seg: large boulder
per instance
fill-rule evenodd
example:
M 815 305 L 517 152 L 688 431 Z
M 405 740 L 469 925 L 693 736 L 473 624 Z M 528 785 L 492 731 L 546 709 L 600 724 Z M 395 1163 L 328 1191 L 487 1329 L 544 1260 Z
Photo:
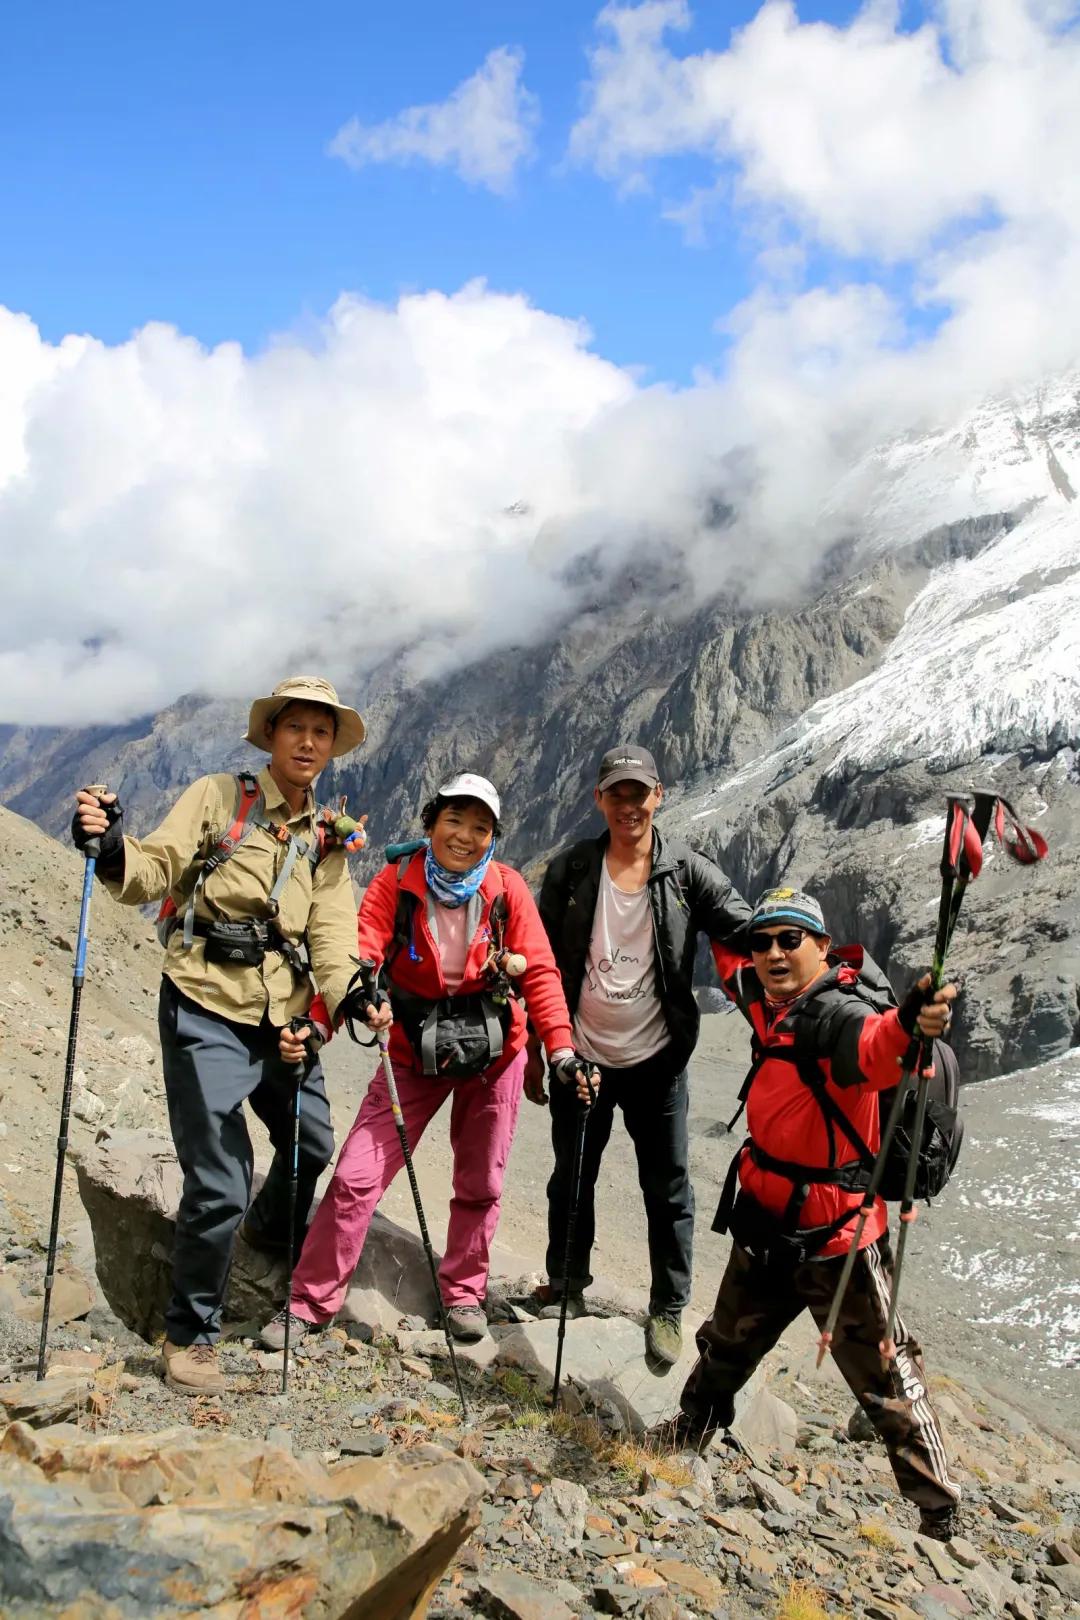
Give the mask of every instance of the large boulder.
M 171 1285 L 171 1252 L 183 1177 L 170 1142 L 149 1132 L 117 1128 L 99 1132 L 94 1143 L 76 1156 L 79 1191 L 93 1230 L 98 1281 L 111 1308 L 126 1326 L 150 1342 L 162 1334 Z M 418 1236 L 376 1212 L 340 1315 L 343 1320 L 365 1322 L 375 1329 L 393 1329 L 405 1315 L 435 1318 L 436 1305 L 428 1261 Z M 238 1323 L 267 1320 L 285 1298 L 286 1274 L 283 1262 L 249 1246 L 238 1235 L 225 1304 L 225 1321 Z M 520 1269 L 520 1257 L 499 1254 L 492 1261 Z
M 156 1434 L 94 1438 L 70 1424 L 36 1432 L 15 1422 L 0 1441 L 0 1611 L 10 1620 L 41 1620 L 64 1612 L 88 1620 L 145 1620 L 194 1614 L 222 1619 L 419 1620 L 446 1566 L 478 1522 L 483 1482 L 469 1463 L 431 1445 L 338 1466 L 332 1470 L 257 1442 L 181 1428 Z
M 171 1143 L 146 1131 L 118 1129 L 100 1131 L 94 1144 L 76 1156 L 79 1191 L 93 1229 L 98 1280 L 111 1309 L 132 1330 L 151 1342 L 164 1331 L 164 1315 L 171 1289 L 171 1253 L 183 1177 Z M 394 1326 L 403 1314 L 428 1314 L 434 1307 L 430 1274 L 420 1240 L 377 1213 L 342 1313 L 345 1319 L 366 1321 L 376 1328 Z M 226 1321 L 243 1322 L 269 1318 L 285 1296 L 286 1276 L 284 1263 L 237 1238 L 225 1306 Z

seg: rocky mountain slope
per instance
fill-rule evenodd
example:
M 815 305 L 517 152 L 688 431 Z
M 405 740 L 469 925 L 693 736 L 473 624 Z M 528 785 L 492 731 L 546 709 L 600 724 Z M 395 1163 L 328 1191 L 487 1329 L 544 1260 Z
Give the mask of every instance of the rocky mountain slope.
M 970 979 L 957 1037 L 971 1079 L 1043 1060 L 1080 1042 L 1080 955 L 1075 904 L 1080 818 L 1080 409 L 1076 377 L 1018 401 L 991 402 L 958 424 L 886 445 L 854 469 L 819 517 L 823 533 L 850 535 L 824 551 L 811 599 L 750 611 L 734 598 L 699 601 L 676 556 L 645 558 L 617 595 L 594 603 L 543 647 L 506 649 L 440 680 L 408 681 L 403 662 L 375 670 L 357 683 L 369 722 L 369 743 L 322 778 L 324 796 L 345 792 L 372 816 L 373 848 L 415 829 L 418 805 L 446 773 L 468 764 L 489 774 L 505 792 L 506 856 L 539 873 L 545 851 L 594 827 L 591 787 L 595 758 L 614 739 L 634 736 L 655 750 L 670 789 L 664 824 L 714 854 L 748 895 L 782 877 L 819 890 L 839 936 L 860 937 L 901 983 L 929 955 L 938 820 L 947 788 L 988 785 L 1009 796 L 1051 838 L 1052 858 L 1038 874 L 1004 874 L 993 863 L 970 902 L 955 957 Z M 62 834 L 74 783 L 104 778 L 121 789 L 131 829 L 150 827 L 182 784 L 203 771 L 251 764 L 252 751 L 241 742 L 245 705 L 190 696 L 142 722 L 90 731 L 0 728 L 0 802 Z M 722 513 L 716 543 L 728 543 Z
M 230 1392 L 195 1404 L 161 1385 L 154 1352 L 103 1307 L 94 1272 L 110 1256 L 104 1230 L 91 1234 L 73 1174 L 66 1189 L 51 1341 L 54 1371 L 41 1387 L 32 1382 L 81 863 L 26 820 L 0 810 L 0 1419 L 16 1418 L 0 1442 L 0 1493 L 13 1503 L 4 1569 L 19 1568 L 20 1590 L 0 1594 L 14 1616 L 56 1613 L 53 1591 L 62 1567 L 34 1526 L 57 1510 L 55 1471 L 80 1479 L 80 1507 L 115 1514 L 114 1473 L 168 1475 L 177 1442 L 241 1476 L 254 1447 L 275 1481 L 327 1467 L 332 1477 L 383 1451 L 394 1468 L 436 1463 L 430 1441 L 466 1456 L 483 1476 L 479 1523 L 433 1593 L 431 1616 L 558 1620 L 616 1613 L 642 1620 L 686 1620 L 725 1612 L 730 1620 L 822 1620 L 827 1613 L 886 1620 L 1008 1613 L 1016 1620 L 1062 1620 L 1078 1600 L 1080 1468 L 1075 1452 L 1075 1269 L 1067 1222 L 1074 1205 L 1075 1058 L 977 1088 L 968 1105 L 968 1137 L 956 1184 L 915 1230 L 905 1302 L 928 1348 L 934 1389 L 966 1496 L 964 1534 L 946 1548 L 917 1538 L 877 1445 L 848 1433 L 851 1400 L 827 1366 L 818 1376 L 806 1330 L 789 1333 L 739 1420 L 744 1454 L 719 1446 L 703 1458 L 648 1455 L 637 1448 L 616 1400 L 553 1421 L 543 1401 L 552 1324 L 529 1323 L 513 1300 L 532 1278 L 493 1289 L 497 1360 L 465 1368 L 472 1418 L 461 1427 L 437 1336 L 403 1313 L 421 1308 L 402 1281 L 423 1274 L 408 1191 L 401 1178 L 383 1205 L 408 1230 L 392 1238 L 373 1343 L 361 1327 L 306 1346 L 282 1403 L 279 1358 L 256 1355 L 242 1326 L 224 1351 Z M 153 1019 L 160 958 L 147 922 L 95 894 L 73 1126 L 73 1159 L 108 1153 L 101 1129 L 163 1132 L 165 1115 Z M 80 1569 L 93 1547 L 119 1571 L 105 1617 L 155 1613 L 148 1584 L 129 1589 L 118 1561 L 126 1537 L 182 1532 L 185 1511 L 223 1527 L 201 1559 L 208 1605 L 245 1553 L 223 1514 L 186 1484 L 175 1500 L 134 1497 L 123 1523 L 64 1508 L 64 1536 Z M 703 1217 L 719 1188 L 732 1144 L 713 1130 L 728 1115 L 745 1059 L 745 1035 L 736 1016 L 709 1016 L 695 1069 L 691 1125 L 693 1174 Z M 629 1311 L 645 1245 L 631 1154 L 621 1133 L 604 1160 L 597 1260 Z M 543 1110 L 524 1108 L 509 1170 L 499 1241 L 527 1263 L 541 1253 L 548 1122 Z M 335 1040 L 326 1055 L 339 1138 L 369 1077 L 371 1055 Z M 434 1125 L 417 1155 L 417 1170 L 436 1245 L 448 1199 L 449 1157 L 444 1128 Z M 726 1248 L 702 1219 L 692 1313 L 707 1311 Z M 566 1370 L 585 1381 L 597 1325 L 589 1317 L 571 1325 Z M 640 1327 L 610 1316 L 600 1327 L 639 1343 Z M 648 1373 L 630 1384 L 631 1405 L 657 1393 Z M 54 1422 L 38 1440 L 25 1425 Z

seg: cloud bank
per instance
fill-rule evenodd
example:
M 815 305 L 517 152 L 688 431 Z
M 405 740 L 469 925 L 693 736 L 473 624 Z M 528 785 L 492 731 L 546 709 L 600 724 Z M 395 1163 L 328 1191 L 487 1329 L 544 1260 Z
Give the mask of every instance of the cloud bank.
M 228 343 L 210 351 L 170 327 L 149 326 L 115 347 L 84 336 L 47 344 L 27 317 L 0 309 L 0 546 L 8 565 L 0 606 L 0 719 L 29 723 L 121 721 L 196 689 L 237 697 L 289 667 L 315 667 L 344 682 L 409 648 L 412 670 L 446 671 L 494 646 L 537 641 L 633 560 L 636 577 L 676 556 L 700 595 L 734 581 L 747 603 L 795 594 L 831 540 L 868 531 L 880 503 L 868 450 L 904 430 L 946 425 L 981 397 L 1025 388 L 1080 361 L 1080 176 L 1080 39 L 1070 26 L 1076 7 L 1047 0 L 945 0 L 935 26 L 902 33 L 894 4 L 870 3 L 846 30 L 799 22 L 793 6 L 774 0 L 723 50 L 678 57 L 670 44 L 690 15 L 680 0 L 604 11 L 574 153 L 620 183 L 642 177 L 662 195 L 666 161 L 690 150 L 716 161 L 716 185 L 732 188 L 761 259 L 754 293 L 735 310 L 716 312 L 729 342 L 723 369 L 684 389 L 645 385 L 592 350 L 587 329 L 481 285 L 404 297 L 392 308 L 343 296 L 315 339 L 283 338 L 253 358 Z M 956 447 L 956 512 L 931 504 L 924 526 L 981 508 L 990 495 Z M 814 279 L 823 243 L 834 255 Z
M 355 116 L 340 129 L 329 144 L 328 151 L 356 169 L 376 163 L 420 163 L 453 168 L 463 180 L 503 194 L 511 188 L 517 170 L 534 152 L 534 131 L 539 120 L 539 100 L 522 83 L 524 59 L 522 51 L 506 46 L 492 49 L 477 72 L 461 83 L 444 102 L 408 108 L 384 122 L 366 126 Z

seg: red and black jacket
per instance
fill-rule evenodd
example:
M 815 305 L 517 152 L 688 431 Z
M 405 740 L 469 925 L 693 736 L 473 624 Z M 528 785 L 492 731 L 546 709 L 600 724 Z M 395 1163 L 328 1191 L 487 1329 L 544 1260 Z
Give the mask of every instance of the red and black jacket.
M 880 1144 L 879 1093 L 897 1084 L 910 1038 L 900 1025 L 888 980 L 859 946 L 831 951 L 826 969 L 795 1001 L 770 1004 L 749 956 L 716 944 L 713 952 L 723 989 L 739 1007 L 753 1029 L 754 1062 L 739 1098 L 746 1103 L 748 1135 L 734 1162 L 725 1204 L 730 1215 L 736 1174 L 740 1190 L 791 1233 L 817 1234 L 809 1247 L 814 1259 L 846 1253 L 863 1195 L 858 1183 L 861 1156 L 856 1140 L 875 1154 Z M 886 1204 L 879 1198 L 859 1240 L 862 1248 L 877 1240 L 887 1228 Z M 726 1207 L 723 1199 L 717 1219 L 721 1223 Z
M 558 970 L 534 901 L 521 875 L 501 862 L 491 861 L 479 891 L 483 901 L 478 923 L 469 945 L 462 982 L 452 993 L 456 998 L 491 991 L 491 980 L 485 969 L 493 938 L 492 908 L 500 895 L 506 900 L 501 940 L 507 949 L 525 956 L 528 966 L 516 984 L 522 991 L 530 1021 L 549 1054 L 557 1048 L 573 1048 L 573 1035 Z M 417 852 L 400 873 L 396 863 L 383 867 L 366 890 L 358 914 L 358 956 L 379 966 L 385 963 L 390 986 L 433 1003 L 452 994 L 443 976 L 439 948 L 427 924 L 424 851 Z M 526 1043 L 526 1011 L 514 996 L 508 1002 L 509 1022 L 501 1055 L 488 1072 L 490 1079 L 502 1073 Z M 396 1065 L 415 1066 L 416 1056 L 405 1031 L 396 1020 L 390 1034 L 390 1054 Z M 407 917 L 408 937 L 403 943 L 398 932 L 402 915 Z M 406 895 L 416 900 L 404 911 L 400 903 Z

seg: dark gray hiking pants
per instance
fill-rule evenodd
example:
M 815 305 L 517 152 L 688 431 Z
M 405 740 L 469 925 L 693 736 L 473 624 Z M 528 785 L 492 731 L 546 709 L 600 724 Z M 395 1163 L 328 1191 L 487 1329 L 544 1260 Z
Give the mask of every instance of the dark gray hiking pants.
M 571 1294 L 591 1284 L 590 1258 L 595 1236 L 595 1186 L 618 1106 L 634 1146 L 647 1220 L 650 1273 L 650 1312 L 680 1312 L 690 1300 L 695 1196 L 689 1174 L 687 1069 L 672 1073 L 669 1056 L 664 1050 L 639 1065 L 623 1069 L 601 1067 L 601 1084 L 586 1124 L 578 1208 L 568 1284 Z M 582 1114 L 574 1087 L 554 1081 L 549 1084 L 552 1144 L 556 1161 L 547 1186 L 548 1212 L 547 1273 L 557 1292 L 562 1292 L 570 1204 L 573 1196 L 573 1160 Z
M 212 1343 L 217 1339 L 236 1230 L 248 1207 L 252 1187 L 253 1153 L 243 1109 L 245 1099 L 266 1127 L 276 1153 L 269 1174 L 250 1210 L 250 1224 L 271 1243 L 287 1244 L 294 1076 L 278 1055 L 278 1030 L 265 1019 L 257 1027 L 233 1022 L 196 1004 L 163 976 L 159 1004 L 159 1027 L 171 1131 L 184 1178 L 173 1252 L 173 1292 L 166 1314 L 166 1335 L 173 1344 Z M 296 1230 L 302 1238 L 318 1178 L 333 1154 L 334 1140 L 321 1067 L 317 1061 L 307 1064 L 301 1091 Z

